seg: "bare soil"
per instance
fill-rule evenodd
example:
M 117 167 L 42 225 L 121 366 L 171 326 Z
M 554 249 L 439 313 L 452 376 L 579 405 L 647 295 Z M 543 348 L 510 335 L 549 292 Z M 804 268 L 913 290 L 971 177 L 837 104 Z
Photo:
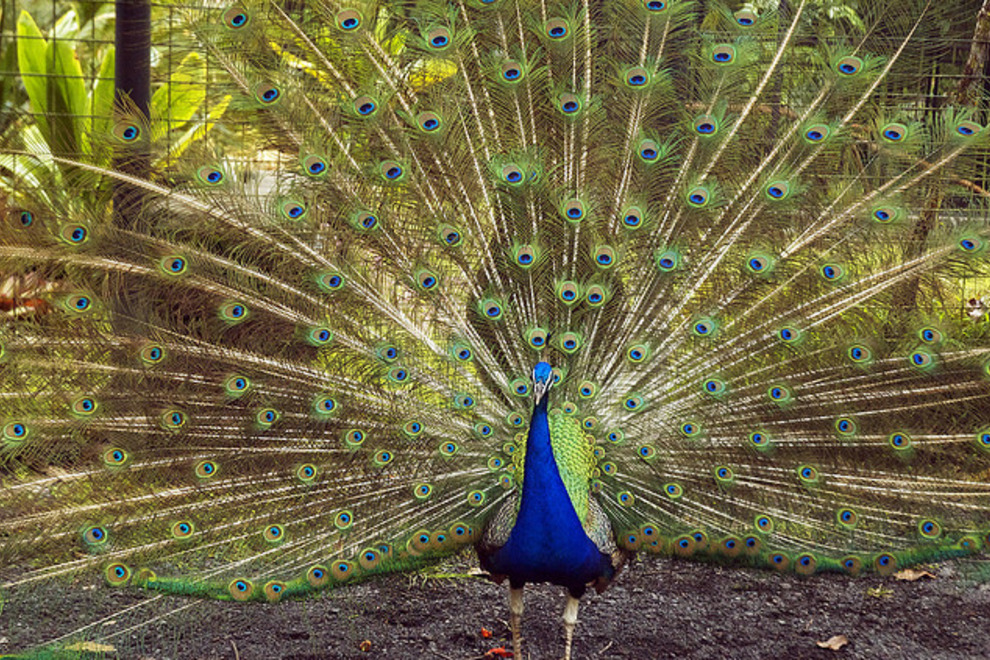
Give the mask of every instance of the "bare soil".
M 952 563 L 933 568 L 936 578 L 910 582 L 872 576 L 854 579 L 830 574 L 810 578 L 672 560 L 650 560 L 633 564 L 605 594 L 583 598 L 573 658 L 661 658 L 914 659 L 990 658 L 990 584 L 969 579 Z M 60 644 L 61 651 L 40 656 L 73 658 L 206 659 L 250 660 L 257 658 L 312 660 L 328 658 L 457 659 L 482 658 L 489 649 L 511 648 L 507 619 L 507 590 L 477 577 L 429 578 L 397 575 L 327 593 L 317 598 L 276 604 L 239 604 L 150 595 L 135 589 L 114 590 L 93 582 L 51 585 L 7 597 L 0 612 L 0 653 L 21 652 L 27 657 L 41 657 L 31 649 L 76 629 L 82 624 L 109 618 Z M 559 618 L 565 601 L 562 588 L 540 585 L 528 587 L 523 630 L 527 659 L 561 658 L 563 648 Z M 819 648 L 816 643 L 843 634 L 849 642 L 838 651 Z M 469 565 L 462 560 L 450 570 L 465 572 Z

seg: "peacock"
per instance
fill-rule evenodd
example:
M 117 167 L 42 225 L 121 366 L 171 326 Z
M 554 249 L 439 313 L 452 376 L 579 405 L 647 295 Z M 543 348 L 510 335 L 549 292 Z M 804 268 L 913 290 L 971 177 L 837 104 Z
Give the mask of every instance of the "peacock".
M 970 32 L 978 9 L 922 0 L 867 0 L 851 8 L 817 0 L 718 4 L 707 0 L 234 0 L 233 4 L 168 2 L 163 60 L 181 70 L 169 93 L 199 95 L 195 114 L 149 109 L 94 82 L 89 116 L 52 101 L 52 85 L 24 76 L 36 126 L 0 153 L 5 193 L 0 259 L 4 295 L 0 325 L 0 588 L 9 602 L 38 584 L 98 573 L 109 588 L 244 602 L 297 599 L 392 572 L 413 570 L 474 546 L 481 568 L 508 588 L 513 651 L 522 657 L 523 586 L 544 581 L 564 587 L 564 658 L 570 658 L 580 599 L 588 589 L 605 590 L 632 557 L 669 556 L 790 572 L 888 575 L 913 564 L 956 558 L 973 561 L 990 546 L 990 346 L 985 319 L 968 318 L 964 300 L 979 295 L 988 275 L 987 140 L 978 46 L 959 77 L 950 76 L 950 34 Z M 64 48 L 35 28 L 53 58 L 65 57 Z

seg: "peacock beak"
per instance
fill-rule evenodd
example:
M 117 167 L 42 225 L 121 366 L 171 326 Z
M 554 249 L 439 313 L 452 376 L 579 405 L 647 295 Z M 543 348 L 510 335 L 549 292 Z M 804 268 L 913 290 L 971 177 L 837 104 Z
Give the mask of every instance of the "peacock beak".
M 544 382 L 538 381 L 534 383 L 533 394 L 534 392 L 534 404 L 539 404 L 549 389 L 549 382 L 543 381 Z

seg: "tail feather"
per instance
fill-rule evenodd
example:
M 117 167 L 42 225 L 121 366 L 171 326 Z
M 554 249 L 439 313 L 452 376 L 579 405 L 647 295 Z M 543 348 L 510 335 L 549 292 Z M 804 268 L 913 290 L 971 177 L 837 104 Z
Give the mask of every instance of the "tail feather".
M 901 296 L 927 296 L 961 273 L 983 275 L 987 234 L 981 158 L 988 135 L 967 108 L 930 110 L 899 94 L 923 85 L 916 68 L 944 13 L 930 2 L 868 3 L 857 35 L 826 34 L 807 1 L 756 21 L 749 11 L 700 13 L 685 3 L 433 4 L 297 7 L 268 1 L 188 14 L 189 45 L 223 73 L 204 93 L 227 115 L 207 118 L 203 140 L 177 155 L 154 150 L 147 176 L 80 155 L 7 151 L 0 162 L 19 183 L 0 243 L 0 269 L 50 283 L 3 323 L 1 467 L 7 481 L 0 496 L 4 559 L 38 565 L 1 583 L 8 588 L 96 567 L 112 583 L 228 598 L 274 600 L 426 562 L 473 542 L 519 484 L 533 363 L 547 358 L 557 368 L 554 406 L 580 420 L 599 461 L 591 485 L 624 548 L 813 570 L 887 571 L 911 561 L 967 554 L 989 543 L 986 415 L 989 348 L 947 316 L 948 303 L 899 305 Z M 111 127 L 116 151 L 127 151 L 127 129 L 163 137 L 155 122 L 121 112 Z M 123 224 L 110 218 L 114 187 L 132 193 Z

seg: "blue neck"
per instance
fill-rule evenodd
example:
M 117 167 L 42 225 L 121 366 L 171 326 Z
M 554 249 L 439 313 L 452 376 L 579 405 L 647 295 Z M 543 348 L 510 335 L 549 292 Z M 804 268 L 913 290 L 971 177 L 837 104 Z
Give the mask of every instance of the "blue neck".
M 579 531 L 584 536 L 583 528 L 574 509 L 561 477 L 552 449 L 547 411 L 547 395 L 534 408 L 528 432 L 524 466 L 524 477 L 520 508 L 515 528 L 544 527 L 548 519 L 553 519 L 555 536 L 566 529 Z
M 521 501 L 517 516 L 507 542 L 497 550 L 489 563 L 490 571 L 508 575 L 514 585 L 530 582 L 552 582 L 566 586 L 578 592 L 583 591 L 583 585 L 602 574 L 601 553 L 587 535 L 572 503 L 559 472 L 551 444 L 546 397 L 534 407 L 527 440 Z

